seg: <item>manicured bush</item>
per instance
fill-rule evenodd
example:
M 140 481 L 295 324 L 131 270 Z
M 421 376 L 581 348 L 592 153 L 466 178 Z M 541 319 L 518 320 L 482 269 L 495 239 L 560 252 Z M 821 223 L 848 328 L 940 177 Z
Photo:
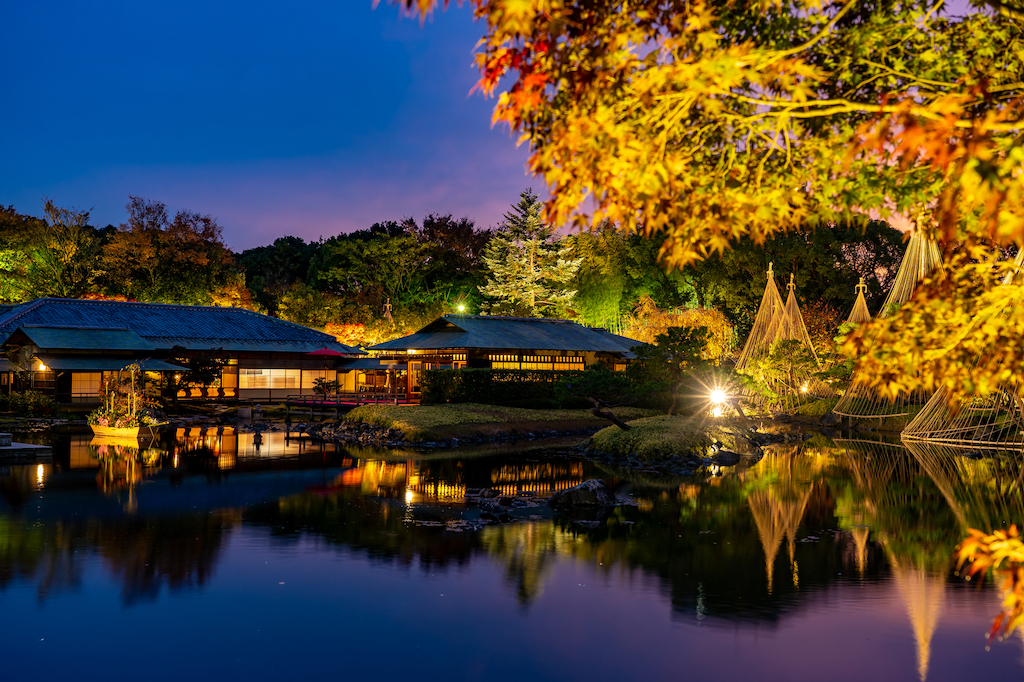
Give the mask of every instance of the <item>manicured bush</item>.
M 580 371 L 481 369 L 425 370 L 420 379 L 422 404 L 464 403 L 470 402 L 484 404 L 546 407 L 556 404 L 555 385 L 558 380 L 580 375 Z
M 48 415 L 54 413 L 59 406 L 56 400 L 37 391 L 27 390 L 23 391 L 16 391 L 9 394 L 0 395 L 0 410 L 8 411 L 23 415 Z

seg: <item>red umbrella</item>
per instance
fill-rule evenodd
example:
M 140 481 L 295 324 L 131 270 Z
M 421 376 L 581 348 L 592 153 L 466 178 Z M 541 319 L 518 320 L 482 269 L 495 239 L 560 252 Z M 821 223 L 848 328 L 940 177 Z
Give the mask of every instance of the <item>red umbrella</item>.
M 307 353 L 307 355 L 318 356 L 331 356 L 340 357 L 344 355 L 344 353 L 325 347 L 320 349 Z

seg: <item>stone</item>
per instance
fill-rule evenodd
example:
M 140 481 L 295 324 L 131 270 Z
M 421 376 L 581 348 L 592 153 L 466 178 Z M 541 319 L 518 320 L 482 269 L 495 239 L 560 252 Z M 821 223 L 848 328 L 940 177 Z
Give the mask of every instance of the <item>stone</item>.
M 742 456 L 737 453 L 727 450 L 719 450 L 712 458 L 717 465 L 722 466 L 734 466 L 740 462 Z
M 819 419 L 819 424 L 823 426 L 830 426 L 838 424 L 842 421 L 842 417 L 834 412 L 830 412 Z
M 557 492 L 549 498 L 548 505 L 552 507 L 597 506 L 611 506 L 617 504 L 616 497 L 604 481 L 597 479 L 591 479 L 563 491 Z

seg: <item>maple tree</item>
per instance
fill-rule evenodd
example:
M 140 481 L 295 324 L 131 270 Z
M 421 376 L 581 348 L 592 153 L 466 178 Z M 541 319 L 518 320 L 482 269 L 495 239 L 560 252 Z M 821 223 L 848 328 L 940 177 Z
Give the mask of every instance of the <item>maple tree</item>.
M 595 226 L 603 219 L 663 240 L 664 261 L 673 268 L 725 251 L 733 241 L 746 236 L 759 243 L 776 232 L 867 214 L 884 219 L 900 213 L 943 242 L 950 278 L 928 280 L 901 314 L 858 330 L 849 343 L 861 346 L 865 375 L 888 396 L 915 385 L 972 383 L 967 357 L 985 354 L 987 361 L 972 371 L 975 376 L 1020 370 L 1024 323 L 1005 313 L 1024 298 L 1019 282 L 1001 285 L 1003 273 L 977 251 L 985 245 L 1024 245 L 1024 138 L 1024 43 L 1021 31 L 1024 6 L 1000 0 L 982 1 L 953 17 L 944 2 L 872 0 L 753 0 L 676 2 L 660 0 L 468 0 L 486 30 L 476 56 L 480 91 L 498 94 L 493 116 L 533 150 L 528 167 L 550 185 L 546 216 L 556 225 Z M 440 4 L 430 0 L 397 0 L 404 10 L 424 16 Z M 993 348 L 996 337 L 1011 340 Z M 952 333 L 932 334 L 936 326 Z

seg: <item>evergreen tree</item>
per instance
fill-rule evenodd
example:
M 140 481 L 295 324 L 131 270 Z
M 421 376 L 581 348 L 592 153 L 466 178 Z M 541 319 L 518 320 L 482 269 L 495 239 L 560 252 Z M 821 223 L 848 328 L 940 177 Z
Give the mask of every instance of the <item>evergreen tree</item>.
M 521 193 L 519 202 L 504 217 L 504 221 L 485 248 L 483 259 L 487 273 L 487 283 L 479 288 L 481 293 L 492 300 L 488 308 L 491 313 L 511 313 L 535 317 L 561 312 L 570 305 L 577 292 L 569 287 L 583 259 L 573 259 L 574 249 L 573 241 L 558 236 L 554 228 L 541 220 L 541 202 L 530 188 Z

